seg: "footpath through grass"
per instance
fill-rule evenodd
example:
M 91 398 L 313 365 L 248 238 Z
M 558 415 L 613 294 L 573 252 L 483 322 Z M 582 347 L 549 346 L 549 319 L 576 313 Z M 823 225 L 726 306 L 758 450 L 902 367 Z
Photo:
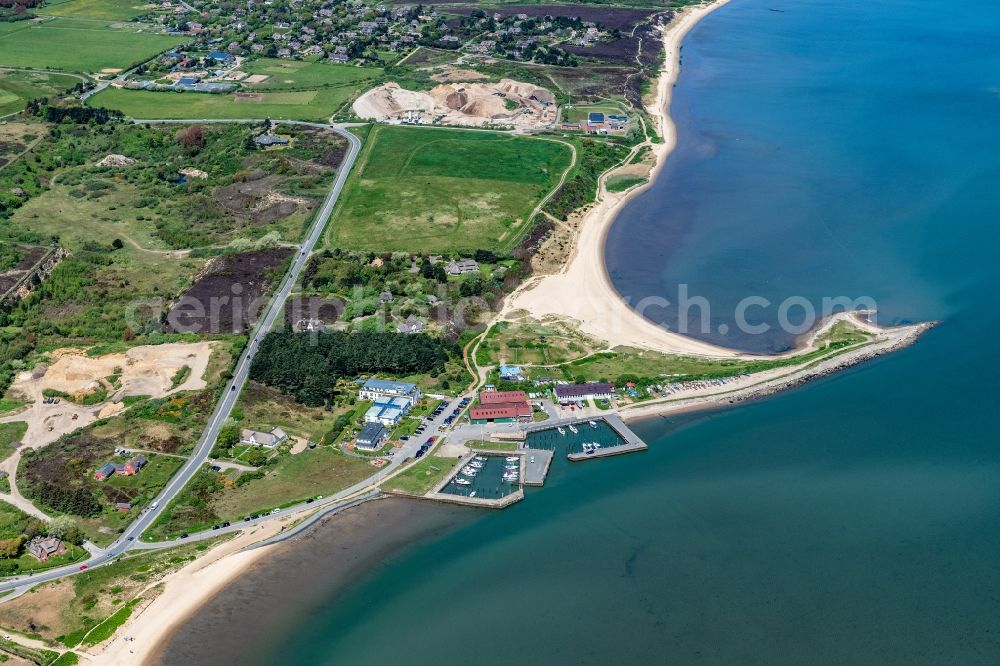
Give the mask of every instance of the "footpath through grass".
M 490 132 L 377 125 L 372 129 L 352 177 L 336 210 L 326 239 L 329 246 L 361 250 L 431 252 L 499 248 L 522 231 L 532 209 L 555 186 L 573 158 L 569 147 L 557 142 Z

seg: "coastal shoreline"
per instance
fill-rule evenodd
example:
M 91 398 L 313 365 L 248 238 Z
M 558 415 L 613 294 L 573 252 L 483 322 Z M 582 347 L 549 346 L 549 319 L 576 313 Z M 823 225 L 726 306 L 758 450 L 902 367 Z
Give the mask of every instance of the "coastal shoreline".
M 167 577 L 161 594 L 136 615 L 132 617 L 100 651 L 88 656 L 89 663 L 109 665 L 128 662 L 155 666 L 160 664 L 163 651 L 194 619 L 203 608 L 230 586 L 238 583 L 251 567 L 263 566 L 281 545 L 277 544 L 242 551 L 244 545 L 272 536 L 269 534 L 249 534 L 216 548 L 207 555 Z M 681 45 L 685 36 L 703 18 L 729 0 L 717 0 L 709 5 L 681 11 L 675 20 L 664 32 L 665 62 L 658 81 L 657 103 L 652 115 L 657 119 L 664 142 L 655 146 L 657 158 L 648 183 L 653 182 L 676 143 L 676 132 L 668 112 L 671 90 L 679 75 Z M 608 207 L 600 226 L 596 244 L 600 254 L 599 271 L 605 293 L 630 314 L 635 316 L 611 285 L 603 257 L 604 239 L 619 210 L 634 196 L 645 189 L 648 185 L 620 195 L 612 195 L 603 191 L 604 200 L 597 207 Z M 691 354 L 737 356 L 736 352 L 719 348 L 670 332 L 642 319 L 648 326 L 647 333 L 654 332 L 668 335 L 675 351 Z M 582 244 L 578 243 L 576 252 L 578 260 Z M 425 503 L 411 503 L 425 510 Z M 506 301 L 512 304 L 518 291 Z M 364 540 L 371 541 L 373 535 L 367 534 Z M 307 534 L 313 534 L 318 530 L 312 527 Z M 133 640 L 124 641 L 125 635 Z
M 620 194 L 608 192 L 604 186 L 605 175 L 600 179 L 597 203 L 589 206 L 582 215 L 579 232 L 570 256 L 558 273 L 536 277 L 527 281 L 507 298 L 499 319 L 512 312 L 523 310 L 538 318 L 551 316 L 577 321 L 583 332 L 618 345 L 636 347 L 669 353 L 716 358 L 764 358 L 700 341 L 666 329 L 650 321 L 634 310 L 614 287 L 609 276 L 604 251 L 607 235 L 625 205 L 652 186 L 677 143 L 677 130 L 670 113 L 673 88 L 680 74 L 682 44 L 689 32 L 705 17 L 727 4 L 730 0 L 717 0 L 705 5 L 681 10 L 663 32 L 664 62 L 657 84 L 656 104 L 647 110 L 658 126 L 662 142 L 650 146 L 657 158 L 646 183 Z

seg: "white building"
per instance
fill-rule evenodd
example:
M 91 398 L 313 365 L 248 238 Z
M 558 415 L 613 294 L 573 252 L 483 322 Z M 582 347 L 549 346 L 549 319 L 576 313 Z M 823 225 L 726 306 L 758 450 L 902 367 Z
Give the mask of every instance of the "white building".
M 359 392 L 359 400 L 371 400 L 377 402 L 384 402 L 394 398 L 402 398 L 408 401 L 410 406 L 420 400 L 421 394 L 419 388 L 413 383 L 377 379 L 371 378 L 365 382 Z

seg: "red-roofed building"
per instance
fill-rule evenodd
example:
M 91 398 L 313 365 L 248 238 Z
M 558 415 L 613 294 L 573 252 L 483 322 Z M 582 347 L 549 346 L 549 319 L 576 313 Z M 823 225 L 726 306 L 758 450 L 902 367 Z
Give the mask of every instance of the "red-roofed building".
M 472 408 L 469 415 L 470 421 L 474 424 L 481 424 L 491 422 L 508 422 L 527 421 L 532 418 L 533 410 L 524 391 L 491 391 L 480 392 L 480 404 Z
M 525 392 L 520 390 L 514 391 L 494 391 L 485 391 L 480 393 L 480 404 L 485 405 L 508 403 L 514 403 L 527 402 L 527 396 Z

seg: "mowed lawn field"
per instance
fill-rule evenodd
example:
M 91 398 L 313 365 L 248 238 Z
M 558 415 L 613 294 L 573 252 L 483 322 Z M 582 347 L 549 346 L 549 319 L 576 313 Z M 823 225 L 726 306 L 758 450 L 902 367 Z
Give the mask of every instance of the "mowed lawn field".
M 281 90 L 234 94 L 213 94 L 169 91 L 161 92 L 108 88 L 88 99 L 88 103 L 93 106 L 120 110 L 128 116 L 137 119 L 271 119 L 317 121 L 325 121 L 355 97 L 356 88 L 351 86 L 300 90 Z
M 0 23 L 0 65 L 94 73 L 106 68 L 126 68 L 184 42 L 186 37 L 143 32 L 98 21 L 67 18 L 52 18 L 39 23 L 26 21 L 11 23 Z
M 376 125 L 371 132 L 327 232 L 327 244 L 334 247 L 378 251 L 443 252 L 453 250 L 507 248 L 520 237 L 532 209 L 557 185 L 562 174 L 572 163 L 572 150 L 559 142 L 489 132 Z
M 151 4 L 142 0 L 47 0 L 44 6 L 37 10 L 38 14 L 45 15 L 94 19 L 113 21 L 128 20 L 150 12 Z
M 71 75 L 37 72 L 8 71 L 0 70 L 0 116 L 18 112 L 25 107 L 27 100 L 39 97 L 51 96 L 71 88 L 81 80 Z
M 377 78 L 384 72 L 381 68 L 331 64 L 319 61 L 295 60 L 272 58 L 260 58 L 241 68 L 250 74 L 267 76 L 266 80 L 253 84 L 247 84 L 247 89 L 254 90 L 291 89 L 348 86 Z

